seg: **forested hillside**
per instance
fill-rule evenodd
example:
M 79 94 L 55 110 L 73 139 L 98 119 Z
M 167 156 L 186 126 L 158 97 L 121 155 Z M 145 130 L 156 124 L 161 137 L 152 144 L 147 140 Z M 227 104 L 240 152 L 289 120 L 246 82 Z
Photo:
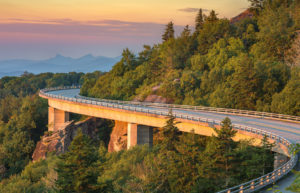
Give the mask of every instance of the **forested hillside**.
M 0 168 L 0 180 L 14 174 L 21 172 L 30 161 L 36 143 L 47 129 L 48 119 L 48 106 L 47 101 L 39 97 L 38 94 L 39 89 L 50 87 L 78 84 L 83 81 L 83 73 L 75 73 L 61 74 L 46 73 L 38 75 L 25 74 L 20 77 L 5 77 L 0 80 Z
M 67 153 L 60 156 L 48 155 L 46 160 L 41 160 L 37 162 L 28 164 L 20 175 L 15 175 L 3 180 L 0 184 L 0 192 L 6 193 L 29 192 L 138 192 L 170 192 L 187 193 L 192 192 L 211 193 L 221 189 L 235 185 L 262 175 L 273 170 L 273 164 L 274 158 L 271 150 L 272 144 L 268 143 L 266 137 L 262 143 L 262 147 L 258 148 L 251 145 L 251 141 L 246 141 L 234 142 L 231 138 L 235 136 L 236 131 L 232 129 L 231 122 L 228 118 L 223 121 L 223 127 L 219 130 L 216 129 L 217 135 L 210 137 L 205 137 L 193 134 L 179 132 L 174 118 L 170 113 L 170 118 L 161 132 L 161 139 L 156 141 L 153 147 L 149 148 L 147 145 L 141 146 L 137 146 L 127 151 L 123 151 L 111 153 L 107 153 L 107 147 L 102 143 L 98 146 L 87 136 L 79 132 L 72 142 Z
M 300 69 L 294 65 L 294 61 L 289 60 L 291 54 L 295 54 L 295 50 L 290 50 L 293 44 L 300 26 L 299 1 L 283 0 L 262 1 L 250 0 L 252 4 L 250 9 L 254 15 L 235 22 L 231 24 L 229 19 L 219 18 L 213 10 L 206 16 L 200 10 L 196 18 L 195 31 L 186 26 L 179 37 L 174 37 L 174 30 L 172 21 L 167 25 L 162 37 L 162 42 L 153 46 L 144 46 L 144 50 L 136 56 L 128 48 L 123 51 L 122 58 L 113 68 L 110 72 L 96 80 L 89 80 L 84 82 L 81 94 L 94 97 L 127 100 L 139 99 L 143 100 L 151 94 L 159 95 L 179 104 L 199 105 L 254 110 L 296 115 L 300 115 Z

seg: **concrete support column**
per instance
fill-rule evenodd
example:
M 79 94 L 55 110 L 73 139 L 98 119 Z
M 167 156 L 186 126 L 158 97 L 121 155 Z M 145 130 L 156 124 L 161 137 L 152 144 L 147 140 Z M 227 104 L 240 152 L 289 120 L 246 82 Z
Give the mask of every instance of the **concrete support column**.
M 48 131 L 55 131 L 60 129 L 65 123 L 69 121 L 69 112 L 61 111 L 63 110 L 56 109 L 52 107 L 49 107 L 48 110 Z
M 128 123 L 127 138 L 127 149 L 129 149 L 131 147 L 136 145 L 149 144 L 149 146 L 152 146 L 153 142 L 153 128 L 149 126 L 135 124 L 133 123 Z

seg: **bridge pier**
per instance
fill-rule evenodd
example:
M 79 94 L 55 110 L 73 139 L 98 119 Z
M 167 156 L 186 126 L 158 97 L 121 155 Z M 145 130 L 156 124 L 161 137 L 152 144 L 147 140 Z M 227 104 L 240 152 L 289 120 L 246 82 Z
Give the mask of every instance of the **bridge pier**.
M 128 149 L 136 145 L 150 144 L 148 145 L 151 146 L 152 146 L 153 142 L 153 128 L 149 126 L 135 124 L 133 123 L 128 123 L 127 134 L 127 149 Z
M 48 131 L 55 131 L 60 129 L 65 123 L 69 121 L 69 112 L 68 112 L 53 108 L 54 107 L 49 107 L 48 110 Z

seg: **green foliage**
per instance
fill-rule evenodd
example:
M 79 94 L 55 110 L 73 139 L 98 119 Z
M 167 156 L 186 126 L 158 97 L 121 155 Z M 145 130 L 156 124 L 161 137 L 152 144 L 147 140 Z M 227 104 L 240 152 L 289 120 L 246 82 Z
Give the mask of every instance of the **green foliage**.
M 203 24 L 203 28 L 202 29 L 197 36 L 198 52 L 202 54 L 206 54 L 207 53 L 209 48 L 220 39 L 226 37 L 231 36 L 229 35 L 233 32 L 232 31 L 229 21 L 226 19 L 214 20 L 216 19 L 211 19 L 211 21 L 209 20 Z
M 96 164 L 97 158 L 97 152 L 90 139 L 79 131 L 77 135 L 73 140 L 69 148 L 69 152 L 66 153 L 59 157 L 61 162 L 58 162 L 57 169 L 58 178 L 56 182 L 57 187 L 60 192 L 96 192 L 96 187 L 97 171 L 95 170 L 93 165 Z
M 199 33 L 203 26 L 204 21 L 203 12 L 202 14 L 202 9 L 199 9 L 199 11 L 196 17 L 195 22 L 195 32 L 198 33 Z
M 150 94 L 159 95 L 179 104 L 199 105 L 232 108 L 266 111 L 296 115 L 299 111 L 297 90 L 299 74 L 293 73 L 300 67 L 295 67 L 291 70 L 290 66 L 285 63 L 286 53 L 294 39 L 294 35 L 299 26 L 298 17 L 296 13 L 300 6 L 294 2 L 278 0 L 274 1 L 253 1 L 253 6 L 260 9 L 259 14 L 252 18 L 246 18 L 232 25 L 227 19 L 218 19 L 217 14 L 212 10 L 207 18 L 199 11 L 196 19 L 197 29 L 192 35 L 187 26 L 178 38 L 173 37 L 162 43 L 152 47 L 146 46 L 137 58 L 132 55 L 131 60 L 138 64 L 130 69 L 119 68 L 126 57 L 116 64 L 115 69 L 98 79 L 94 85 L 87 80 L 89 86 L 84 86 L 81 92 L 89 96 L 104 98 L 127 100 L 137 99 L 142 100 Z M 292 89 L 297 91 L 291 93 Z
M 217 138 L 225 144 L 222 145 L 226 148 L 230 146 L 233 141 L 232 139 L 235 135 L 238 132 L 235 130 L 233 130 L 231 121 L 227 116 L 221 123 L 222 126 L 221 129 L 214 129 L 217 134 Z
M 146 45 L 143 50 L 137 57 L 127 51 L 123 53 L 121 61 L 115 65 L 112 71 L 100 77 L 95 81 L 92 77 L 92 80 L 86 79 L 81 93 L 93 97 L 128 100 L 136 99 L 143 100 L 150 94 L 159 95 L 175 103 L 181 104 L 200 105 L 255 110 L 285 113 L 296 115 L 299 111 L 297 103 L 298 99 L 296 92 L 290 93 L 291 89 L 297 91 L 299 73 L 295 76 L 291 71 L 297 71 L 298 67 L 291 68 L 285 61 L 289 57 L 288 52 L 294 40 L 296 32 L 299 28 L 299 17 L 297 13 L 299 6 L 295 1 L 276 0 L 272 1 L 252 1 L 252 7 L 259 12 L 252 18 L 246 18 L 233 24 L 227 19 L 219 19 L 213 10 L 206 17 L 200 9 L 196 19 L 196 30 L 192 34 L 187 25 L 178 38 L 173 35 L 173 23 L 169 23 L 166 28 L 165 41 L 152 47 Z
M 28 164 L 20 175 L 13 176 L 8 179 L 3 181 L 0 185 L 0 192 L 110 192 L 155 192 L 159 193 L 168 192 L 180 193 L 199 192 L 214 192 L 230 186 L 236 185 L 257 177 L 270 170 L 274 160 L 270 149 L 273 146 L 268 142 L 266 137 L 263 141 L 262 147 L 256 147 L 252 146 L 251 141 L 244 141 L 234 142 L 232 139 L 236 133 L 232 128 L 230 119 L 227 118 L 223 120 L 221 129 L 215 130 L 217 135 L 212 137 L 206 137 L 197 135 L 193 133 L 180 133 L 177 128 L 175 120 L 171 113 L 162 133 L 163 139 L 151 148 L 146 145 L 142 146 L 137 146 L 126 151 L 108 153 L 105 144 L 101 142 L 97 152 L 97 145 L 93 144 L 91 140 L 80 132 L 73 140 L 68 152 L 60 156 L 51 156 L 44 160 L 37 162 Z
M 104 74 L 105 73 L 103 73 L 99 71 L 96 71 L 92 73 L 88 73 L 84 75 L 82 79 L 83 81 L 82 89 L 80 90 L 80 94 L 83 95 L 88 95 L 90 91 L 96 82 L 98 78 Z
M 4 177 L 10 176 L 10 175 L 18 173 L 29 163 L 31 155 L 34 149 L 34 143 L 30 138 L 26 132 L 19 131 L 6 136 L 5 137 L 1 145 L 0 162 L 0 164 L 4 165 L 8 170 L 9 171 L 5 173 Z
M 292 74 L 292 77 L 281 92 L 273 95 L 273 98 L 271 106 L 272 111 L 278 113 L 287 114 L 291 114 L 299 116 L 300 114 L 300 70 L 295 68 Z
M 261 43 L 263 43 L 265 51 L 269 57 L 277 57 L 282 60 L 284 59 L 285 50 L 287 50 L 290 46 L 294 29 L 293 28 L 294 23 L 292 18 L 289 12 L 289 7 L 284 3 L 278 3 L 284 1 L 280 0 L 276 0 L 274 1 L 268 1 L 264 8 L 261 12 L 260 16 L 258 19 L 259 31 L 257 36 Z
M 164 34 L 162 36 L 162 40 L 165 41 L 169 40 L 170 39 L 174 38 L 174 31 L 175 33 L 174 28 L 173 24 L 174 25 L 172 21 L 170 22 L 166 25 L 166 28 Z
M 0 165 L 4 167 L 4 172 L 0 174 L 0 179 L 7 178 L 14 174 L 20 173 L 30 161 L 36 143 L 47 129 L 48 118 L 47 101 L 39 97 L 36 93 L 41 89 L 46 87 L 57 86 L 79 84 L 80 78 L 83 74 L 81 73 L 72 73 L 65 74 L 59 74 L 45 73 L 37 75 L 29 74 L 25 74 L 20 77 L 3 77 L 0 81 Z M 23 183 L 22 180 L 17 183 Z
M 205 17 L 200 9 L 196 21 L 196 29 L 193 34 L 187 25 L 178 38 L 174 36 L 174 25 L 171 21 L 166 27 L 162 43 L 152 46 L 146 46 L 137 56 L 127 49 L 123 51 L 121 60 L 107 73 L 95 72 L 84 75 L 80 73 L 57 74 L 47 73 L 37 75 L 25 74 L 21 77 L 5 77 L 0 80 L 0 164 L 7 171 L 1 174 L 1 178 L 5 178 L 0 185 L 0 191 L 11 192 L 92 192 L 212 192 L 247 181 L 262 175 L 272 170 L 274 157 L 271 151 L 272 146 L 265 137 L 261 147 L 253 147 L 251 141 L 232 141 L 235 134 L 229 119 L 224 120 L 222 127 L 216 131 L 216 136 L 209 138 L 201 137 L 194 134 L 181 134 L 176 126 L 176 122 L 172 114 L 163 131 L 163 140 L 151 149 L 146 146 L 132 148 L 131 150 L 114 153 L 107 153 L 107 137 L 111 131 L 101 128 L 100 138 L 104 140 L 97 151 L 98 144 L 92 144 L 88 138 L 81 134 L 75 139 L 69 152 L 61 156 L 59 163 L 55 166 L 52 161 L 39 162 L 28 165 L 35 143 L 46 129 L 47 119 L 46 101 L 35 95 L 41 88 L 83 83 L 81 94 L 94 97 L 127 100 L 142 100 L 150 94 L 158 95 L 179 104 L 200 105 L 257 110 L 296 115 L 300 112 L 299 67 L 291 67 L 286 64 L 286 54 L 294 40 L 296 32 L 299 28 L 299 5 L 296 1 L 276 0 L 270 1 L 250 0 L 255 17 L 244 19 L 232 25 L 228 19 L 219 19 L 213 10 Z M 298 180 L 296 180 L 290 190 L 298 191 Z M 55 185 L 56 174 L 53 167 L 57 166 L 58 178 Z M 12 175 L 23 171 L 20 175 Z
M 39 192 L 52 193 L 56 192 L 56 189 L 54 185 L 54 182 L 56 178 L 56 174 L 54 171 L 55 166 L 57 161 L 57 157 L 52 155 L 47 157 L 47 160 L 42 160 L 33 163 L 29 163 L 22 172 L 21 174 L 12 176 L 8 179 L 2 180 L 0 184 L 0 193 L 14 193 L 18 192 L 39 193 Z
M 287 188 L 286 189 L 293 192 L 299 192 L 300 190 L 300 172 L 298 171 L 293 171 L 296 177 L 291 185 Z M 294 144 L 290 145 L 290 153 L 295 154 L 293 155 L 298 154 L 299 154 L 300 150 L 300 144 L 298 143 L 296 144 Z
M 163 128 L 162 135 L 163 139 L 161 143 L 163 149 L 173 151 L 175 150 L 176 143 L 178 143 L 179 139 L 180 132 L 178 128 L 176 126 L 177 122 L 175 122 L 175 118 L 172 114 L 172 110 L 170 110 L 169 113 L 169 118 L 166 123 L 166 124 Z
M 207 23 L 212 23 L 218 21 L 217 15 L 214 10 L 211 10 L 210 14 L 205 18 L 205 21 L 209 22 Z

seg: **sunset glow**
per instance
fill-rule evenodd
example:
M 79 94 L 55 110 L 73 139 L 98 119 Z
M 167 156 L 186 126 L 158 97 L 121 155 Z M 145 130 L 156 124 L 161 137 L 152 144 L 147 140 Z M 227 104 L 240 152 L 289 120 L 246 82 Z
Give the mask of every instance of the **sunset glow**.
M 136 51 L 144 44 L 152 44 L 159 41 L 163 29 L 165 24 L 172 20 L 180 31 L 184 25 L 194 26 L 194 19 L 198 9 L 202 8 L 206 14 L 212 9 L 216 10 L 220 17 L 225 17 L 229 18 L 235 16 L 248 7 L 248 0 L 189 0 L 185 1 L 179 0 L 154 0 L 150 1 L 136 0 L 130 0 L 126 1 L 122 0 L 107 1 L 101 0 L 74 0 L 70 1 L 52 0 L 36 1 L 38 0 L 28 0 L 24 1 L 18 0 L 0 0 L 0 43 L 5 46 L 0 48 L 0 59 L 19 57 L 40 58 L 46 57 L 60 53 L 75 56 L 91 53 L 98 55 L 119 55 L 121 50 L 126 46 Z M 22 54 L 21 51 L 24 47 L 28 48 L 27 52 L 36 52 L 33 54 Z M 15 56 L 9 53 L 15 49 Z M 47 53 L 40 49 L 42 47 L 47 50 Z M 75 44 L 78 48 L 73 48 Z M 115 51 L 109 51 L 111 49 Z

